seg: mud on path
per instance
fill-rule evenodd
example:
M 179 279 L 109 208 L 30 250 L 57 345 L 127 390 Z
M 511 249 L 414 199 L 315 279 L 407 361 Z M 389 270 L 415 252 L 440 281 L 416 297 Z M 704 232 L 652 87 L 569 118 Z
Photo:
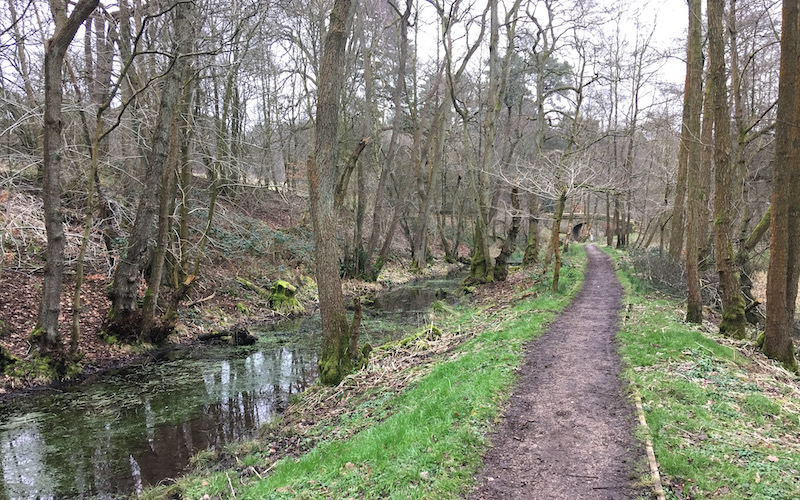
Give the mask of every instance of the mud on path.
M 620 380 L 620 363 L 615 340 L 623 293 L 609 258 L 594 246 L 586 246 L 588 263 L 583 287 L 573 302 L 553 323 L 544 335 L 528 344 L 519 380 L 497 431 L 492 437 L 493 445 L 485 457 L 484 468 L 478 475 L 478 488 L 470 495 L 470 499 L 624 499 L 651 498 L 651 492 L 635 482 L 646 468 L 645 447 L 633 436 L 636 423 L 634 406 Z

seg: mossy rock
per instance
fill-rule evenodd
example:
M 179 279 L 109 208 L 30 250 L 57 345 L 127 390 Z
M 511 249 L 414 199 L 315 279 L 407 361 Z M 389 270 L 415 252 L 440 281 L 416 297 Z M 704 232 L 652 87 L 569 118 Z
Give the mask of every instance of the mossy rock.
M 283 280 L 279 280 L 274 283 L 270 289 L 271 292 L 269 298 L 270 307 L 277 312 L 285 315 L 300 314 L 306 310 L 296 297 L 297 288 L 289 282 Z

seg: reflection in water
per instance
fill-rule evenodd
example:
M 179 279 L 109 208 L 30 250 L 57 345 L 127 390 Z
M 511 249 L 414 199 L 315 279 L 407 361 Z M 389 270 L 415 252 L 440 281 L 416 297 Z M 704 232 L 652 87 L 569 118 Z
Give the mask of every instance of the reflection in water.
M 8 498 L 52 498 L 54 491 L 45 462 L 45 444 L 39 431 L 35 413 L 8 420 L 4 431 L 0 436 L 0 451 L 4 483 L 0 492 L 4 493 Z M 35 495 L 28 493 L 35 486 L 34 482 L 40 483 Z
M 0 499 L 125 498 L 165 479 L 179 475 L 193 453 L 206 448 L 218 449 L 233 441 L 249 438 L 287 404 L 290 395 L 301 392 L 316 379 L 317 345 L 321 326 L 317 316 L 274 326 L 272 334 L 261 337 L 255 347 L 238 349 L 222 348 L 201 348 L 170 361 L 137 367 L 88 385 L 79 386 L 62 393 L 20 400 L 0 409 Z M 427 306 L 437 298 L 451 298 L 458 281 L 454 279 L 447 281 L 430 281 L 390 292 L 365 309 L 361 333 L 375 345 L 406 332 L 408 327 L 419 327 L 427 321 Z M 385 310 L 378 316 L 372 316 L 379 309 Z
M 183 470 L 192 454 L 204 448 L 218 449 L 230 442 L 252 437 L 259 427 L 273 417 L 277 408 L 285 407 L 291 394 L 304 390 L 316 377 L 316 349 L 298 344 L 291 346 L 273 346 L 253 352 L 208 347 L 192 357 L 137 368 L 88 386 L 80 386 L 61 394 L 21 400 L 0 411 L 0 499 L 69 498 L 124 498 L 168 477 L 175 477 Z

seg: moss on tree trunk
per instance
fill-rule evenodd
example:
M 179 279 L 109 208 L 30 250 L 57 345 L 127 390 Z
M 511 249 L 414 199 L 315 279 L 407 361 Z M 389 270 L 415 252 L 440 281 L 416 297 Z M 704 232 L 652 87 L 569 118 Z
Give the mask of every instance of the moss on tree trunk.
M 473 284 L 484 283 L 492 281 L 492 270 L 488 268 L 487 259 L 484 247 L 482 243 L 487 236 L 485 233 L 487 229 L 480 216 L 475 223 L 473 239 L 474 244 L 470 267 L 470 273 L 467 282 Z

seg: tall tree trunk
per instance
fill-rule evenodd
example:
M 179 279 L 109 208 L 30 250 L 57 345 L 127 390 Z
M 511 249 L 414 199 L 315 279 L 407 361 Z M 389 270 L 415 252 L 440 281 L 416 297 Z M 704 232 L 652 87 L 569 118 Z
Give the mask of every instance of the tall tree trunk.
M 364 275 L 366 267 L 363 228 L 368 196 L 367 184 L 365 168 L 362 160 L 356 164 L 356 200 L 355 221 L 353 237 L 353 250 L 351 276 L 356 277 Z M 374 89 L 374 82 L 372 56 L 372 47 L 368 46 L 363 22 L 359 22 L 359 36 L 363 54 L 363 69 L 365 90 L 364 97 L 364 106 L 362 112 L 362 141 L 371 139 L 375 134 Z M 377 152 L 373 159 L 378 159 Z
M 686 219 L 685 208 L 688 184 L 688 175 L 689 143 L 699 137 L 699 117 L 697 123 L 697 129 L 692 128 L 696 118 L 691 113 L 694 108 L 690 101 L 699 100 L 702 92 L 702 27 L 701 10 L 697 4 L 697 0 L 690 0 L 689 17 L 689 39 L 687 45 L 687 69 L 684 88 L 684 100 L 679 153 L 678 160 L 678 168 L 668 250 L 670 258 L 675 261 L 679 260 L 683 249 L 685 225 Z
M 566 253 L 569 249 L 569 244 L 572 238 L 572 235 L 574 215 L 577 203 L 573 200 L 567 222 L 567 233 L 566 231 L 563 247 L 563 251 Z
M 537 195 L 532 193 L 529 197 L 529 216 L 526 247 L 523 258 L 523 267 L 530 267 L 534 265 L 538 262 L 539 252 L 539 239 L 538 210 L 539 200 Z
M 515 182 L 511 189 L 511 193 L 512 219 L 511 226 L 501 248 L 500 253 L 496 259 L 494 276 L 497 281 L 505 281 L 508 275 L 508 260 L 516 247 L 516 240 L 520 226 L 520 211 L 519 190 L 518 183 Z
M 680 157 L 681 167 L 687 172 L 688 195 L 688 221 L 686 235 L 687 308 L 686 322 L 702 323 L 702 300 L 698 265 L 699 259 L 700 239 L 704 237 L 703 222 L 705 212 L 704 207 L 707 203 L 701 180 L 704 168 L 710 170 L 711 165 L 703 162 L 703 144 L 699 142 L 700 118 L 702 103 L 702 74 L 703 70 L 701 0 L 690 0 L 687 73 L 684 103 L 684 121 L 683 128 L 687 132 L 681 134 Z M 705 120 L 710 125 L 713 114 L 711 104 L 707 102 Z M 680 256 L 673 253 L 672 243 L 677 241 L 673 232 L 670 245 L 670 254 L 674 259 Z M 676 211 L 673 216 L 673 230 L 684 231 L 674 227 Z
M 412 266 L 417 269 L 424 269 L 427 261 L 428 235 L 428 224 L 435 196 L 435 181 L 444 156 L 445 132 L 451 107 L 447 100 L 443 100 L 437 113 L 437 118 L 432 121 L 433 130 L 428 133 L 432 135 L 430 145 L 425 147 L 430 151 L 426 154 L 428 168 L 424 179 L 418 179 L 419 210 L 412 235 L 413 255 Z
M 514 49 L 514 41 L 517 18 L 516 13 L 521 2 L 517 0 L 505 15 L 507 46 L 502 61 L 499 56 L 499 34 L 500 24 L 497 1 L 490 1 L 489 75 L 487 105 L 483 126 L 483 148 L 476 178 L 473 186 L 476 190 L 478 210 L 473 243 L 476 250 L 473 254 L 473 260 L 470 271 L 470 279 L 474 281 L 490 282 L 494 280 L 494 267 L 490 253 L 489 225 L 491 221 L 489 195 L 488 190 L 490 186 L 489 174 L 495 154 L 497 119 L 506 91 L 511 59 Z M 476 258 L 483 258 L 483 263 L 475 262 Z
M 606 228 L 606 243 L 608 247 L 613 246 L 613 234 L 612 229 L 611 208 L 611 202 L 610 193 L 607 191 L 605 194 L 605 206 Z
M 412 0 L 406 0 L 405 10 L 401 14 L 394 4 L 389 2 L 399 15 L 399 42 L 400 50 L 397 73 L 393 93 L 393 100 L 394 114 L 392 124 L 392 131 L 388 148 L 376 191 L 371 234 L 366 248 L 365 257 L 366 266 L 371 268 L 367 274 L 369 279 L 376 280 L 382 266 L 383 260 L 373 263 L 372 257 L 377 246 L 380 230 L 380 221 L 383 214 L 383 209 L 390 170 L 393 164 L 402 124 L 402 115 L 401 111 L 402 97 L 406 87 L 405 83 L 406 73 L 406 61 L 408 57 L 408 26 L 412 8 Z M 392 232 L 386 235 L 385 240 L 390 243 L 394 233 L 394 228 Z M 391 226 L 396 228 L 396 221 Z
M 723 25 L 724 0 L 708 0 L 710 75 L 712 90 L 714 129 L 715 188 L 714 212 L 716 263 L 719 276 L 722 298 L 722 320 L 720 324 L 720 332 L 724 335 L 736 338 L 744 338 L 746 334 L 745 304 L 739 286 L 739 275 L 734 263 L 734 256 L 732 244 L 732 184 L 733 170 L 730 160 L 730 113 L 728 102 Z
M 57 359 L 63 357 L 63 348 L 58 326 L 63 279 L 65 239 L 62 220 L 60 198 L 61 194 L 60 181 L 61 161 L 63 150 L 61 139 L 62 121 L 62 69 L 67 50 L 79 27 L 98 5 L 99 0 L 80 0 L 67 18 L 66 4 L 62 5 L 57 2 L 50 2 L 56 27 L 53 36 L 45 45 L 44 73 L 45 77 L 45 98 L 43 144 L 43 162 L 42 166 L 43 180 L 42 192 L 47 243 L 43 290 L 33 337 L 41 352 L 54 355 Z
M 554 219 L 550 245 L 553 252 L 554 260 L 552 290 L 554 293 L 558 291 L 558 286 L 561 264 L 561 256 L 559 246 L 559 238 L 560 226 L 567 196 L 566 191 L 566 187 L 562 187 L 561 193 L 556 206 L 556 210 L 554 215 Z
M 187 56 L 181 55 L 191 44 L 195 21 L 192 16 L 194 9 L 192 2 L 183 2 L 178 4 L 174 10 L 174 22 L 176 38 L 173 48 L 172 66 L 163 84 L 157 120 L 153 130 L 151 149 L 147 155 L 146 171 L 134 224 L 125 253 L 116 270 L 109 294 L 112 302 L 109 319 L 113 328 L 118 328 L 123 332 L 129 332 L 139 326 L 131 324 L 132 314 L 137 309 L 138 288 L 140 272 L 145 260 L 148 244 L 154 229 L 154 220 L 158 206 L 158 187 L 162 181 L 170 148 L 170 134 L 174 112 L 182 93 L 184 71 L 188 63 Z
M 800 274 L 800 226 L 797 222 L 800 218 L 800 205 L 796 199 L 800 189 L 800 83 L 800 4 L 794 0 L 783 0 L 780 72 L 776 132 L 776 153 L 771 200 L 771 220 L 770 255 L 767 282 L 766 327 L 762 349 L 766 355 L 797 371 L 798 367 L 795 357 L 792 337 L 796 299 Z
M 191 92 L 190 87 L 186 87 L 183 97 L 177 107 L 177 114 L 172 126 L 169 153 L 160 192 L 156 242 L 151 274 L 148 281 L 148 288 L 145 295 L 142 307 L 142 316 L 139 337 L 145 342 L 161 341 L 161 338 L 153 338 L 152 331 L 156 324 L 156 317 L 161 284 L 164 272 L 171 222 L 170 215 L 173 202 L 176 184 L 176 173 L 181 145 L 181 133 L 183 118 L 187 113 Z
M 686 80 L 684 84 L 683 103 L 683 123 L 681 127 L 681 137 L 680 148 L 678 152 L 678 174 L 675 184 L 675 200 L 672 211 L 672 223 L 669 234 L 669 255 L 671 259 L 677 261 L 681 256 L 686 219 L 686 195 L 688 180 L 687 164 L 689 160 L 689 153 L 688 146 L 690 141 L 694 140 L 688 127 L 693 118 L 688 114 L 691 108 L 688 102 L 695 95 L 699 95 L 702 91 L 697 85 L 702 85 L 702 62 L 699 63 L 701 68 L 701 76 L 699 81 L 695 81 L 693 76 L 688 68 L 698 64 L 694 59 L 698 55 L 691 52 L 694 48 L 693 38 L 697 34 L 690 31 L 686 54 Z M 698 16 L 697 12 L 690 7 L 688 16 Z M 701 30 L 699 34 L 702 38 L 702 27 L 696 28 Z M 699 46 L 702 51 L 702 39 Z
M 315 132 L 315 149 L 308 162 L 309 206 L 314 231 L 315 247 L 316 273 L 322 322 L 323 345 L 319 363 L 320 381 L 324 384 L 333 385 L 338 384 L 352 368 L 352 363 L 347 354 L 350 332 L 342 295 L 337 242 L 337 217 L 334 208 L 335 188 L 337 184 L 337 152 L 340 99 L 344 77 L 343 66 L 351 14 L 351 0 L 336 0 L 330 13 L 330 24 L 325 37 L 318 79 L 318 96 Z
M 622 246 L 621 240 L 622 226 L 622 221 L 621 217 L 620 208 L 619 194 L 615 194 L 614 201 L 614 220 L 616 240 L 616 247 L 619 248 Z
M 698 242 L 699 250 L 698 259 L 700 264 L 708 259 L 714 247 L 714 233 L 710 228 L 709 217 L 710 213 L 709 202 L 711 193 L 714 156 L 713 134 L 714 126 L 714 117 L 712 87 L 710 83 L 711 61 L 709 57 L 709 63 L 706 70 L 708 84 L 703 91 L 702 103 L 700 106 L 703 111 L 702 123 L 700 131 L 700 165 L 698 183 L 702 199 L 698 205 L 699 214 L 698 219 L 699 229 L 697 233 L 699 237 Z

